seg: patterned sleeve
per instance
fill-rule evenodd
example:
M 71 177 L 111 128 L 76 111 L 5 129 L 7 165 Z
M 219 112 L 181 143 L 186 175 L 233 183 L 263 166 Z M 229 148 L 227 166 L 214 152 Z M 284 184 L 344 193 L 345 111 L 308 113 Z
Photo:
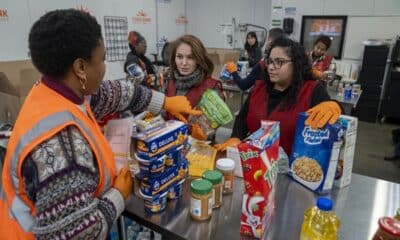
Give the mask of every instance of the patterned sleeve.
M 117 112 L 129 110 L 134 113 L 137 112 L 141 112 L 147 109 L 153 113 L 157 113 L 161 110 L 164 100 L 164 95 L 154 91 L 144 86 L 135 84 L 131 81 L 123 79 L 117 80 L 107 80 L 103 81 L 98 91 L 92 95 L 90 102 L 91 107 L 96 118 L 100 119 L 107 115 Z
M 99 197 L 94 198 L 93 194 L 96 189 L 99 180 L 99 176 L 97 163 L 89 144 L 82 136 L 78 129 L 74 127 L 68 127 L 35 148 L 24 162 L 22 172 L 24 179 L 26 193 L 34 203 L 36 210 L 36 224 L 32 230 L 37 239 L 105 239 L 113 223 L 124 209 L 124 199 L 117 189 L 111 188 Z M 27 184 L 30 182 L 35 184 Z

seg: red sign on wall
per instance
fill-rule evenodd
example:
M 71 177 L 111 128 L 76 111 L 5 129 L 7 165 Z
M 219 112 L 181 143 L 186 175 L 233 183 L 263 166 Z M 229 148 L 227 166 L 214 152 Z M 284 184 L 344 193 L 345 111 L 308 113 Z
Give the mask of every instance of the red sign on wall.
M 140 10 L 132 19 L 133 23 L 140 24 L 147 24 L 151 23 L 151 19 L 146 12 L 143 11 L 145 10 Z

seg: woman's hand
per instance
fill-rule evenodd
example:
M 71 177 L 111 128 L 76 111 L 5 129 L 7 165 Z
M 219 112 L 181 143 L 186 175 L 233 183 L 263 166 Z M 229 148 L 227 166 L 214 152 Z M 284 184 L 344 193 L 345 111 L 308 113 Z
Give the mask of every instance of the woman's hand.
M 194 110 L 191 105 L 187 98 L 184 96 L 176 96 L 172 97 L 165 97 L 164 104 L 164 109 L 173 116 L 177 119 L 186 123 L 188 122 L 184 116 L 184 114 L 189 115 L 200 115 L 203 113 L 199 110 Z
M 116 178 L 114 184 L 114 188 L 115 188 L 120 192 L 124 199 L 127 199 L 132 192 L 132 179 L 130 171 L 129 166 L 124 166 L 120 171 L 119 175 Z
M 310 126 L 315 129 L 325 127 L 326 123 L 333 124 L 337 121 L 341 113 L 341 109 L 338 103 L 334 101 L 325 101 L 308 110 L 307 113 L 310 114 L 305 123 L 305 124 Z
M 237 147 L 241 142 L 242 141 L 238 138 L 230 138 L 223 143 L 214 145 L 214 148 L 218 151 L 225 151 L 227 147 Z

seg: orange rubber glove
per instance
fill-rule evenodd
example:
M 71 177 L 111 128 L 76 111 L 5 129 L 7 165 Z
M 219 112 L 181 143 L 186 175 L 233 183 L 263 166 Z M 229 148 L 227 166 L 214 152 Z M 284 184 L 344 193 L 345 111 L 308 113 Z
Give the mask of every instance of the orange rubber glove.
M 237 72 L 237 64 L 232 61 L 230 61 L 226 63 L 225 67 L 228 72 L 231 73 Z
M 196 139 L 204 141 L 205 140 L 207 140 L 207 136 L 199 125 L 194 123 L 195 124 L 190 124 L 191 130 L 191 136 Z
M 203 113 L 199 110 L 194 110 L 191 105 L 187 98 L 184 96 L 176 96 L 172 97 L 165 97 L 164 104 L 164 109 L 173 116 L 177 119 L 186 123 L 187 123 L 187 121 L 183 114 L 192 115 L 200 115 Z
M 218 151 L 225 151 L 227 147 L 237 147 L 241 142 L 242 141 L 238 138 L 230 138 L 223 143 L 214 145 L 214 148 Z
M 327 123 L 332 124 L 336 123 L 341 113 L 341 109 L 338 103 L 334 101 L 325 101 L 308 110 L 307 113 L 310 114 L 305 123 L 306 125 L 310 125 L 312 129 L 313 128 L 320 128 L 324 127 Z
M 127 166 L 125 166 L 121 169 L 119 174 L 116 178 L 114 184 L 114 188 L 116 188 L 122 195 L 124 199 L 127 199 L 132 192 L 132 179 L 130 171 L 128 164 Z

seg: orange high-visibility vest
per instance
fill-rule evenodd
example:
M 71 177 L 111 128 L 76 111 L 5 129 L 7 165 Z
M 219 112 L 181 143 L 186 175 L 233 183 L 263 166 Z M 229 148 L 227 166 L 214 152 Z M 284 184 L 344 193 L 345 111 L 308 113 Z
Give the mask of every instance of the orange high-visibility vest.
M 68 126 L 76 126 L 88 142 L 96 158 L 99 171 L 99 182 L 93 197 L 96 197 L 107 191 L 113 184 L 116 173 L 114 158 L 111 148 L 99 128 L 88 103 L 85 101 L 86 114 L 75 104 L 39 81 L 31 90 L 24 103 L 17 119 L 10 138 L 4 163 L 2 177 L 2 187 L 0 191 L 0 238 L 9 240 L 14 239 L 34 239 L 32 229 L 35 224 L 35 211 L 34 203 L 29 200 L 25 192 L 25 188 L 22 175 L 22 169 L 23 161 L 34 148 Z

